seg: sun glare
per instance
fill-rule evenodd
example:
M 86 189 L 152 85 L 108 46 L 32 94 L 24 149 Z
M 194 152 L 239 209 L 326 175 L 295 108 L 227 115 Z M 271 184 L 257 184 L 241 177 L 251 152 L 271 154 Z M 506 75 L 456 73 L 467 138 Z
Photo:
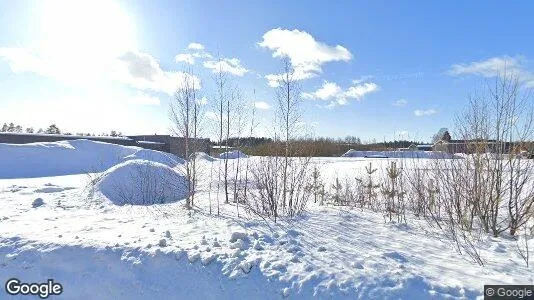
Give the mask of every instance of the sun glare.
M 48 1 L 42 3 L 40 28 L 41 33 L 41 43 L 50 51 L 64 55 L 84 55 L 83 60 L 101 60 L 105 58 L 114 57 L 129 50 L 136 49 L 135 29 L 131 18 L 117 2 L 98 0 L 94 1 Z

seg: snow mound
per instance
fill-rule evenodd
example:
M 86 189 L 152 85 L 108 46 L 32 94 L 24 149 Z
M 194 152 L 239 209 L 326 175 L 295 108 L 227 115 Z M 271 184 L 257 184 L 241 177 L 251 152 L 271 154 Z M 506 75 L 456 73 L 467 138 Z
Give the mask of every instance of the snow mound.
M 156 162 L 172 167 L 185 163 L 184 160 L 172 154 L 142 148 L 134 146 L 125 146 L 82 139 L 65 141 L 22 144 L 0 144 L 0 179 L 13 178 L 30 178 L 69 175 L 102 172 L 117 164 L 125 161 L 138 159 Z
M 342 157 L 349 157 L 372 158 L 410 158 L 433 159 L 451 159 L 456 157 L 448 153 L 441 152 L 437 151 L 360 151 L 352 149 L 343 154 Z
M 0 143 L 0 178 L 26 178 L 56 176 L 78 174 L 93 172 L 101 172 L 118 163 L 126 156 L 133 154 L 141 148 L 132 146 L 124 146 L 94 141 L 80 139 L 76 140 L 53 142 L 21 144 L 4 144 Z
M 230 151 L 222 153 L 219 156 L 220 159 L 232 159 L 243 158 L 247 158 L 248 156 L 242 152 L 238 150 L 232 150 L 234 151 Z
M 136 152 L 123 158 L 125 161 L 137 159 L 142 160 L 146 160 L 160 163 L 166 165 L 170 167 L 174 167 L 180 164 L 184 164 L 186 161 L 172 154 L 148 149 L 141 149 Z
M 191 153 L 190 158 L 194 158 L 196 160 L 204 160 L 210 162 L 216 161 L 214 160 L 217 159 L 213 157 L 204 152 L 196 152 L 192 154 Z
M 149 205 L 170 202 L 186 198 L 188 194 L 188 183 L 186 177 L 176 170 L 164 164 L 145 160 L 134 159 L 123 162 L 107 170 L 96 184 L 96 190 L 100 192 L 113 203 L 117 205 Z

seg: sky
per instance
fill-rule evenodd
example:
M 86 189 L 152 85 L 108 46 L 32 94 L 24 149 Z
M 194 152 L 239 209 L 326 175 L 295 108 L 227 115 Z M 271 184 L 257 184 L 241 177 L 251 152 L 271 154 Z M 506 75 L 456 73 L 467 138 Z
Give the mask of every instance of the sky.
M 13 122 L 24 127 L 45 128 L 54 122 L 62 131 L 100 133 L 115 130 L 127 134 L 170 134 L 169 106 L 175 91 L 190 69 L 198 81 L 207 128 L 214 125 L 215 99 L 214 71 L 222 69 L 232 83 L 240 89 L 246 112 L 255 106 L 258 125 L 253 135 L 270 137 L 276 108 L 276 78 L 282 71 L 282 58 L 288 58 L 294 68 L 302 100 L 302 126 L 315 135 L 333 137 L 358 136 L 364 141 L 402 139 L 427 141 L 442 127 L 453 128 L 455 117 L 466 107 L 469 96 L 505 69 L 517 75 L 525 87 L 534 87 L 534 46 L 532 42 L 534 1 L 448 1 L 444 2 L 422 1 L 149 1 L 138 0 L 52 1 L 0 0 L 0 123 Z M 204 135 L 213 136 L 209 128 Z

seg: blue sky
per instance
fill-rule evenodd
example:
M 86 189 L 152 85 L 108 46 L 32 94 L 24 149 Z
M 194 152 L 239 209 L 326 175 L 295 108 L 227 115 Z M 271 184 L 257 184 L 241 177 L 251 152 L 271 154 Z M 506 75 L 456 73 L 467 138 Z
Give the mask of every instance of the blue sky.
M 454 127 L 454 117 L 466 104 L 468 95 L 503 70 L 504 66 L 518 75 L 527 86 L 534 86 L 534 45 L 532 41 L 534 4 L 529 1 L 509 3 L 502 1 L 449 1 L 440 3 L 428 1 L 119 1 L 62 2 L 58 1 L 0 1 L 0 122 L 13 122 L 38 128 L 56 122 L 60 128 L 73 132 L 108 132 L 113 129 L 129 134 L 169 133 L 168 113 L 172 92 L 183 77 L 182 71 L 191 67 L 202 84 L 201 93 L 206 99 L 205 112 L 214 111 L 212 69 L 219 67 L 217 57 L 221 58 L 232 82 L 240 87 L 246 101 L 250 106 L 255 101 L 261 116 L 257 135 L 269 135 L 276 103 L 275 92 L 268 79 L 280 73 L 281 57 L 288 56 L 299 75 L 303 101 L 303 122 L 319 136 L 342 137 L 348 135 L 358 136 L 365 140 L 403 138 L 427 141 L 441 127 Z M 256 100 L 251 96 L 255 88 Z

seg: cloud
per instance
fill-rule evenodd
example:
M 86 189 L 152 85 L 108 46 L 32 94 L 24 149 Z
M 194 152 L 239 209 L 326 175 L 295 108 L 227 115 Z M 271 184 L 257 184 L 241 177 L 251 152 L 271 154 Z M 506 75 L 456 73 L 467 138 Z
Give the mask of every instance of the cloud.
M 23 47 L 15 47 L 11 48 L 1 47 L 0 52 L 0 59 L 6 61 L 13 73 L 32 73 L 57 80 L 68 85 L 89 85 L 96 81 L 108 80 L 121 82 L 140 90 L 148 90 L 173 94 L 176 89 L 189 75 L 182 72 L 169 72 L 163 70 L 156 59 L 147 53 L 135 51 L 127 51 L 117 56 L 101 57 L 97 60 L 90 59 L 90 63 L 86 63 L 83 58 L 75 55 L 66 57 L 59 52 L 45 51 Z M 200 89 L 200 81 L 197 76 L 192 76 L 196 86 Z
M 198 104 L 201 105 L 206 105 L 208 103 L 208 99 L 205 97 L 203 97 L 198 100 L 197 101 Z
M 206 68 L 212 70 L 213 73 L 216 73 L 220 71 L 231 74 L 237 76 L 242 76 L 250 71 L 241 65 L 241 61 L 237 58 L 226 58 L 214 59 L 212 54 L 207 51 L 203 45 L 198 43 L 193 42 L 188 45 L 187 50 L 189 50 L 189 53 L 184 53 L 176 55 L 175 60 L 177 62 L 185 62 L 191 64 L 195 64 L 196 59 L 203 61 L 202 65 Z
M 493 57 L 485 60 L 463 64 L 453 64 L 447 74 L 455 76 L 462 75 L 476 75 L 486 77 L 495 77 L 501 75 L 506 72 L 509 75 L 517 76 L 518 79 L 530 87 L 534 87 L 534 73 L 525 69 L 525 64 L 526 58 L 519 56 L 514 57 L 506 56 L 502 56 L 498 57 Z
M 358 84 L 364 82 L 366 82 L 370 80 L 375 78 L 375 76 L 373 75 L 364 75 L 366 76 L 362 76 L 358 79 L 356 79 L 352 81 L 354 84 Z
M 187 48 L 191 50 L 204 50 L 205 48 L 202 44 L 194 42 L 193 42 L 189 44 Z
M 280 74 L 269 74 L 264 77 L 268 80 L 268 85 L 273 88 L 278 87 L 280 82 L 287 75 L 284 73 Z M 308 73 L 303 70 L 299 69 L 295 69 L 293 73 L 291 75 L 292 80 L 298 81 L 307 79 L 311 78 L 315 76 L 313 73 Z
M 304 93 L 304 97 L 307 98 L 314 99 L 329 100 L 338 96 L 343 93 L 342 89 L 337 84 L 332 82 L 324 81 L 323 86 L 314 92 L 310 93 Z
M 438 112 L 434 109 L 420 110 L 419 109 L 414 111 L 414 115 L 418 117 L 425 116 L 430 116 L 435 114 Z
M 144 53 L 129 51 L 118 58 L 120 61 L 125 62 L 129 73 L 133 77 L 138 78 L 142 78 L 148 80 L 153 80 L 154 78 L 161 70 L 157 61 L 153 57 L 148 54 Z
M 172 95 L 181 84 L 186 80 L 192 80 L 198 90 L 201 86 L 199 77 L 182 72 L 171 72 L 163 71 L 157 61 L 151 56 L 145 53 L 133 51 L 129 51 L 120 57 L 117 65 L 114 71 L 114 78 L 119 81 L 141 90 L 149 90 L 163 92 Z
M 141 105 L 159 105 L 161 100 L 157 97 L 151 96 L 145 93 L 141 92 L 138 93 L 138 94 L 130 99 L 130 103 L 132 104 Z
M 195 64 L 195 58 L 192 54 L 186 53 L 182 54 L 179 54 L 175 56 L 175 61 L 178 62 L 184 62 L 192 65 Z
M 271 105 L 266 102 L 262 101 L 256 101 L 258 102 L 254 102 L 254 107 L 261 110 L 269 110 L 271 107 Z
M 227 59 L 229 58 L 223 58 L 219 60 L 213 60 L 205 61 L 203 64 L 204 67 L 212 70 L 213 73 L 216 73 L 220 71 L 224 72 L 229 73 L 236 76 L 242 76 L 249 71 L 242 66 L 240 60 L 236 58 Z
M 402 107 L 407 105 L 408 103 L 408 101 L 404 99 L 400 99 L 398 100 L 397 100 L 393 102 L 393 106 Z
M 80 56 L 73 53 L 69 55 L 62 55 L 62 52 L 49 49 L 24 47 L 0 47 L 0 59 L 6 62 L 13 73 L 33 73 L 45 77 L 51 78 L 69 85 L 76 84 L 87 84 L 87 82 L 101 79 L 105 73 L 108 67 L 109 58 L 98 57 L 85 60 Z
M 373 93 L 379 90 L 379 86 L 373 82 L 357 83 L 353 82 L 353 84 L 345 90 L 341 88 L 338 84 L 334 83 L 335 82 L 324 81 L 322 87 L 317 90 L 313 92 L 302 93 L 302 97 L 305 99 L 316 100 L 331 101 L 328 107 L 332 107 L 336 105 L 343 105 L 347 104 L 349 99 L 354 99 L 359 101 L 364 98 L 364 96 L 368 94 Z
M 295 80 L 301 80 L 310 78 L 322 73 L 322 65 L 329 62 L 338 61 L 348 61 L 352 59 L 352 54 L 344 47 L 339 45 L 331 46 L 318 41 L 311 35 L 305 31 L 276 28 L 264 33 L 262 41 L 258 43 L 259 46 L 273 51 L 272 56 L 276 58 L 288 57 L 297 75 Z M 270 74 L 265 77 L 269 80 L 269 85 L 273 86 L 273 79 L 281 74 Z
M 353 98 L 359 100 L 361 100 L 366 94 L 378 91 L 379 89 L 378 85 L 374 83 L 361 83 L 363 84 L 354 85 L 350 87 L 349 88 L 345 93 L 346 98 Z

